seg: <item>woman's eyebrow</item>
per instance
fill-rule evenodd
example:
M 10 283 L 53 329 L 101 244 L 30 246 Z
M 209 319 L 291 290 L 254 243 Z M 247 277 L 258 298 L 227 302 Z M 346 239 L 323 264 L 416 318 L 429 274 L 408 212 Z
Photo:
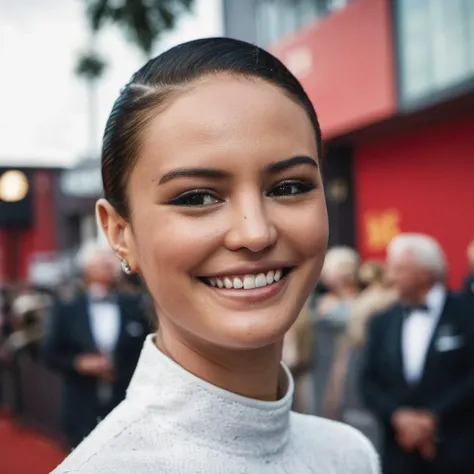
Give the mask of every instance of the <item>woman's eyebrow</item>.
M 303 155 L 299 155 L 270 164 L 266 167 L 266 171 L 270 173 L 278 173 L 284 170 L 297 166 L 306 164 L 319 168 L 317 161 L 309 156 Z
M 178 178 L 200 177 L 202 178 L 221 179 L 230 178 L 230 173 L 219 169 L 209 168 L 181 168 L 169 171 L 161 177 L 158 184 L 161 185 Z M 318 163 L 311 157 L 303 155 L 299 155 L 270 164 L 264 168 L 266 172 L 274 174 L 299 165 L 310 165 L 319 168 Z
M 200 177 L 216 179 L 222 179 L 230 177 L 230 173 L 218 169 L 208 168 L 182 168 L 178 169 L 172 170 L 161 177 L 158 184 L 161 185 L 172 180 L 177 178 L 188 177 Z

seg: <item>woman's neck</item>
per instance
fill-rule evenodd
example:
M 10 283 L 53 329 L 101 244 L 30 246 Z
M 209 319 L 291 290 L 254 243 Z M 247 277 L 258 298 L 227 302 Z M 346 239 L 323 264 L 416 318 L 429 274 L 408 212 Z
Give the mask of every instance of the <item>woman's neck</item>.
M 162 352 L 188 371 L 207 382 L 231 392 L 250 398 L 268 401 L 274 401 L 278 399 L 280 393 L 284 393 L 287 387 L 281 387 L 282 377 L 281 363 L 282 343 L 275 344 L 261 349 L 249 350 L 232 350 L 209 346 L 206 342 L 199 343 L 191 336 L 183 337 L 161 322 L 156 339 L 156 345 Z

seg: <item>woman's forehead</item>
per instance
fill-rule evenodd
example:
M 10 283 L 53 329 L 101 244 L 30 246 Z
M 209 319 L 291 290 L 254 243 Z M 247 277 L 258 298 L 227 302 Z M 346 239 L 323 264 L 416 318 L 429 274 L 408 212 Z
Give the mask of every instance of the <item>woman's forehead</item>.
M 224 154 L 243 155 L 255 153 L 272 156 L 275 160 L 277 151 L 282 158 L 298 153 L 315 155 L 316 143 L 314 129 L 303 107 L 289 98 L 277 87 L 260 80 L 228 77 L 217 77 L 212 80 L 200 83 L 174 98 L 164 111 L 151 120 L 144 135 L 141 149 L 143 158 L 155 160 L 172 156 L 174 161 L 182 159 L 198 161 L 202 158 L 217 158 Z

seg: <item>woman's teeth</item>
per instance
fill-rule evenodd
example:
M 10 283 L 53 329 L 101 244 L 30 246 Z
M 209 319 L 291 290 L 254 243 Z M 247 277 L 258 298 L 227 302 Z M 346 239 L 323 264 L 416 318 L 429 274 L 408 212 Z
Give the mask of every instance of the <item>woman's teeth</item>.
M 249 274 L 244 276 L 238 277 L 210 278 L 208 281 L 211 286 L 220 288 L 233 289 L 252 289 L 264 287 L 278 281 L 282 278 L 282 270 L 277 270 L 264 273 L 254 274 L 256 275 Z

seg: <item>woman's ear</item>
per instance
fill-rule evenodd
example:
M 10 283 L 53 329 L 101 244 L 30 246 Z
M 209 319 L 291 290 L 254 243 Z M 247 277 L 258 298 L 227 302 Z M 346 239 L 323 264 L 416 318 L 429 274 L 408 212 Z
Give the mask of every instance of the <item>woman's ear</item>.
M 121 216 L 117 212 L 110 202 L 102 198 L 97 201 L 96 208 L 97 216 L 103 231 L 111 247 L 119 258 L 125 260 L 133 274 L 138 271 L 138 266 L 130 224 Z

